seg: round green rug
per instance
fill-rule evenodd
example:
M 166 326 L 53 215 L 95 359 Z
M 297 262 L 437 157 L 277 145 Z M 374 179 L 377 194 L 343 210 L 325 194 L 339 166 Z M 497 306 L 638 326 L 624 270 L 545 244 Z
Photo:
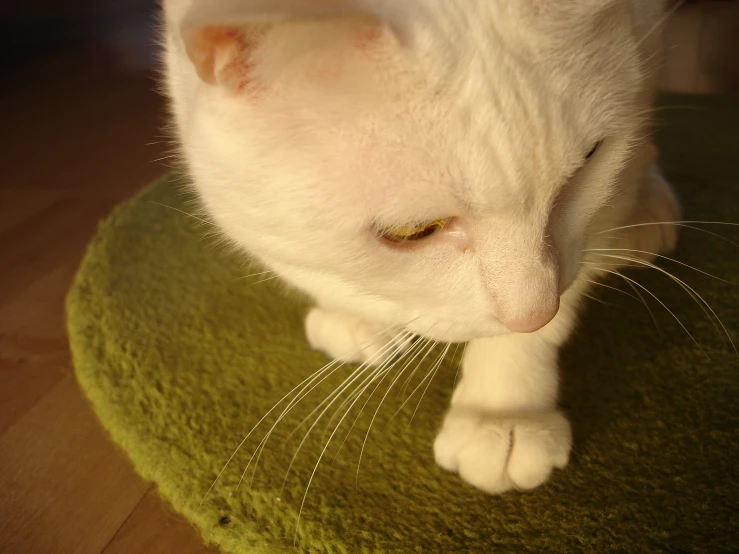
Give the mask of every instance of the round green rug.
M 270 414 L 237 453 L 203 502 L 204 496 L 243 437 L 284 395 L 326 363 L 324 356 L 309 349 L 303 337 L 304 302 L 264 276 L 241 278 L 251 272 L 244 258 L 216 244 L 205 225 L 182 213 L 192 210 L 174 176 L 169 175 L 121 207 L 98 230 L 68 298 L 68 329 L 78 379 L 112 438 L 127 452 L 139 474 L 156 483 L 163 497 L 227 553 L 326 552 L 502 552 L 631 552 L 710 553 L 739 551 L 739 364 L 724 332 L 716 329 L 686 292 L 657 271 L 631 271 L 630 275 L 656 294 L 682 320 L 699 347 L 656 301 L 651 302 L 659 330 L 641 304 L 606 287 L 596 291 L 603 304 L 592 302 L 575 337 L 562 353 L 563 405 L 573 424 L 575 443 L 571 464 L 544 486 L 526 494 L 485 495 L 434 465 L 431 446 L 451 394 L 457 368 L 451 356 L 442 364 L 419 404 L 432 354 L 405 387 L 400 379 L 378 411 L 357 469 L 368 426 L 392 378 L 383 382 L 354 423 L 371 387 L 337 429 L 306 492 L 315 464 L 344 411 L 331 419 L 344 397 L 332 405 L 301 446 L 283 486 L 285 472 L 316 414 L 290 437 L 298 424 L 355 368 L 343 367 L 321 383 L 276 426 L 257 463 L 253 460 L 239 486 L 243 470 L 286 402 Z M 688 220 L 739 222 L 739 105 L 733 99 L 672 97 L 663 100 L 658 135 L 665 172 L 679 190 Z M 716 235 L 683 228 L 677 259 L 726 280 L 739 280 L 739 246 L 721 238 L 739 242 L 739 227 L 696 224 Z M 734 339 L 739 328 L 739 287 L 666 261 L 660 264 L 691 284 L 715 310 Z M 607 283 L 634 294 L 624 282 Z M 295 526 L 305 497 L 297 533 Z

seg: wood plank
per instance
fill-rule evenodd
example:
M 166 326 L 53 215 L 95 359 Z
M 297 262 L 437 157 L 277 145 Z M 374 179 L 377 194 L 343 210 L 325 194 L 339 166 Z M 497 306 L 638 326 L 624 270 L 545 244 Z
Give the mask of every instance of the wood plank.
M 0 185 L 0 339 L 0 492 L 0 553 L 99 553 L 106 547 L 149 487 L 134 474 L 123 454 L 109 442 L 71 375 L 62 302 L 83 252 L 99 221 L 114 205 L 162 173 L 164 167 L 149 162 L 161 154 L 161 145 L 146 146 L 158 139 L 162 101 L 152 92 L 149 77 L 119 74 L 92 75 L 87 68 L 65 61 L 56 68 L 60 79 L 51 79 L 48 71 L 31 71 L 30 80 L 4 94 L 5 116 L 0 123 L 0 159 L 5 169 Z
M 4 498 L 0 505 L 0 552 L 10 554 L 100 554 L 147 491 L 148 485 L 134 473 L 128 462 L 108 440 L 79 389 L 73 375 L 68 375 L 32 409 L 0 437 L 0 489 Z
M 69 355 L 66 340 L 40 340 L 14 335 L 0 334 L 0 407 L 0 436 L 15 423 L 69 373 Z
M 40 190 L 28 187 L 23 189 L 8 190 L 0 185 L 0 235 L 11 228 L 18 225 L 23 221 L 32 217 L 40 211 L 47 208 L 61 198 L 63 194 L 57 191 Z
M 109 200 L 81 199 L 66 197 L 3 233 L 0 237 L 0 258 L 14 271 L 0 273 L 0 305 L 6 303 L 28 285 L 43 276 L 58 269 L 62 265 L 77 264 L 85 246 L 94 233 L 102 214 L 107 213 L 112 207 L 113 202 Z
M 206 546 L 197 532 L 184 518 L 176 514 L 158 497 L 154 491 L 149 491 L 142 500 L 103 552 L 103 554 L 127 554 L 136 553 L 159 554 L 217 554 L 221 551 L 214 547 Z
M 33 272 L 29 282 L 16 288 L 15 292 L 0 305 L 0 334 L 13 335 L 35 340 L 47 341 L 40 348 L 45 348 L 47 344 L 52 343 L 67 350 L 65 297 L 79 265 L 71 254 L 71 263 L 60 266 L 36 278 Z

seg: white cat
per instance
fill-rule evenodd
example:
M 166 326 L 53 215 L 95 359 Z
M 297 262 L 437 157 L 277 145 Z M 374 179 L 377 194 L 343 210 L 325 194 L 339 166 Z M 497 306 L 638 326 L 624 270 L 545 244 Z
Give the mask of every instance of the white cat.
M 437 463 L 491 494 L 535 487 L 568 462 L 571 445 L 570 424 L 557 409 L 557 352 L 572 330 L 582 295 L 602 273 L 587 262 L 599 257 L 592 249 L 621 247 L 621 254 L 649 259 L 675 245 L 674 225 L 647 225 L 612 231 L 614 227 L 677 220 L 678 203 L 655 165 L 656 152 L 647 140 L 664 9 L 662 0 L 165 0 L 166 78 L 184 156 L 205 210 L 230 240 L 317 302 L 306 321 L 308 341 L 331 356 L 378 363 L 384 347 L 403 330 L 441 341 L 468 342 L 460 380 L 434 448 Z

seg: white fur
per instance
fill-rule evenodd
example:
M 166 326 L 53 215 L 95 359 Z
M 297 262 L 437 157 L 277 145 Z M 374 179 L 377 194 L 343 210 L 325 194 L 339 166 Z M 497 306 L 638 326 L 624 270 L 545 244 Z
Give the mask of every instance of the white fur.
M 444 341 L 470 341 L 463 364 L 463 375 L 434 448 L 438 463 L 484 490 L 497 493 L 512 488 L 527 489 L 545 482 L 553 468 L 567 464 L 571 438 L 568 422 L 556 410 L 558 349 L 573 328 L 580 295 L 597 275 L 581 263 L 585 247 L 608 247 L 616 240 L 602 230 L 629 223 L 672 220 L 678 212 L 675 198 L 655 167 L 655 151 L 644 142 L 658 56 L 662 0 L 402 0 L 165 0 L 167 81 L 185 160 L 207 212 L 231 240 L 295 287 L 312 296 L 318 305 L 306 321 L 309 343 L 333 356 L 366 361 L 394 339 L 389 326 Z M 256 95 L 202 82 L 186 54 L 182 28 L 210 23 L 247 26 L 256 22 L 274 23 L 255 53 L 254 77 L 264 89 Z M 378 240 L 372 225 L 425 221 L 452 216 L 450 226 L 412 249 L 394 248 Z M 674 246 L 675 236 L 650 225 L 619 234 L 620 244 L 654 252 Z M 362 19 L 342 16 L 356 12 L 385 22 L 381 41 L 374 51 L 358 51 L 351 39 Z M 587 163 L 584 156 L 599 139 L 604 143 Z M 554 315 L 551 323 L 529 335 L 509 330 L 538 328 Z

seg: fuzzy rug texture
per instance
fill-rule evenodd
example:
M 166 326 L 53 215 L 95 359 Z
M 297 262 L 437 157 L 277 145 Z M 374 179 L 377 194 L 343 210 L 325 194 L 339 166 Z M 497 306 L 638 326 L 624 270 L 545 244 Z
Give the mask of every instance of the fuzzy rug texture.
M 307 303 L 264 276 L 241 278 L 252 271 L 244 257 L 218 245 L 201 222 L 182 213 L 193 210 L 177 176 L 168 175 L 120 207 L 99 227 L 68 296 L 68 329 L 77 377 L 103 425 L 143 478 L 155 482 L 163 498 L 200 530 L 205 540 L 230 553 L 330 552 L 343 553 L 514 553 L 635 552 L 700 553 L 739 552 L 739 363 L 720 325 L 714 326 L 686 291 L 656 270 L 629 270 L 629 275 L 656 294 L 684 323 L 697 345 L 661 305 L 642 291 L 651 306 L 658 329 L 641 303 L 605 287 L 594 292 L 607 305 L 591 301 L 575 336 L 562 352 L 562 404 L 573 424 L 575 444 L 570 466 L 534 492 L 485 495 L 434 465 L 431 446 L 452 392 L 457 366 L 453 356 L 443 363 L 419 403 L 433 355 L 404 388 L 400 378 L 378 412 L 357 467 L 367 428 L 392 377 L 385 380 L 365 406 L 371 387 L 343 420 L 338 401 L 311 430 L 285 475 L 295 452 L 319 411 L 293 434 L 296 427 L 354 368 L 341 367 L 284 417 L 244 474 L 244 469 L 286 403 L 279 405 L 244 443 L 202 503 L 204 495 L 245 435 L 282 397 L 328 361 L 307 346 L 302 330 Z M 668 96 L 661 100 L 656 134 L 664 170 L 685 204 L 685 220 L 739 222 L 739 102 L 725 97 Z M 715 235 L 684 227 L 675 258 L 722 279 L 739 281 L 739 243 L 739 227 L 695 224 Z M 711 305 L 734 340 L 739 339 L 739 287 L 664 260 L 660 264 L 685 280 Z M 328 438 L 330 442 L 306 494 L 306 487 Z M 608 284 L 635 294 L 624 282 L 609 279 Z

